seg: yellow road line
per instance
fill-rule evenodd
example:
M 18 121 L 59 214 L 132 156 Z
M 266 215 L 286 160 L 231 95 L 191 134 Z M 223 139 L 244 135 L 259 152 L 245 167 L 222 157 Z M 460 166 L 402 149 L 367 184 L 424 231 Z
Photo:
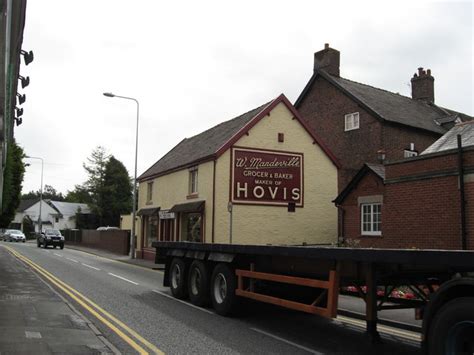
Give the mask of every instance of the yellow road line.
M 88 310 L 111 329 L 125 341 L 141 354 L 149 354 L 134 341 L 89 306 L 85 302 L 89 303 L 92 306 L 130 334 L 155 353 L 160 355 L 165 354 L 161 350 L 138 334 L 138 333 L 129 327 L 112 315 L 100 307 L 81 293 L 65 283 L 26 257 L 11 248 L 5 246 L 11 253 L 28 264 L 39 272 L 81 305 Z
M 399 329 L 378 324 L 377 329 L 381 332 L 392 335 L 396 335 L 402 337 L 412 340 L 421 341 L 421 335 L 417 333 L 403 330 Z M 337 316 L 336 320 L 347 323 L 357 326 L 365 328 L 365 321 L 363 321 L 343 316 Z

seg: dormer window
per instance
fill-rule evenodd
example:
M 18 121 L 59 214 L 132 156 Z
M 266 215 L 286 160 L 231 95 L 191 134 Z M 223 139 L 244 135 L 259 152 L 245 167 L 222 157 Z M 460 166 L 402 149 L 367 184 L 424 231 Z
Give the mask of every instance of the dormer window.
M 359 112 L 355 112 L 355 113 L 346 114 L 345 117 L 345 131 L 356 130 L 354 129 L 359 129 Z
M 414 143 L 410 143 L 410 145 L 409 149 L 405 149 L 404 152 L 404 158 L 406 158 L 418 156 L 418 152 L 415 149 L 415 147 Z

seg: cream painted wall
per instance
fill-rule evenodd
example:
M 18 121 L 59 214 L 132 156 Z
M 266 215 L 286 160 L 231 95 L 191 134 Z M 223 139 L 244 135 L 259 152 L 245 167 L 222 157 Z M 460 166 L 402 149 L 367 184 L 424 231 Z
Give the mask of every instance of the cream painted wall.
M 317 144 L 313 144 L 313 139 L 293 116 L 284 104 L 280 103 L 271 112 L 270 116 L 266 116 L 234 145 L 234 146 L 304 153 L 304 208 L 297 208 L 295 213 L 287 213 L 287 207 L 273 206 L 233 205 L 233 244 L 301 244 L 305 242 L 309 244 L 332 243 L 337 241 L 337 210 L 331 201 L 337 196 L 337 169 L 331 161 Z M 216 167 L 216 198 L 215 243 L 228 243 L 229 237 L 229 214 L 227 210 L 229 195 L 230 149 L 218 159 Z M 279 132 L 284 133 L 285 138 L 283 143 L 279 143 L 277 138 Z
M 286 206 L 270 206 L 234 205 L 233 216 L 233 244 L 303 244 L 333 243 L 337 241 L 337 210 L 331 201 L 337 196 L 337 169 L 331 161 L 317 144 L 313 144 L 313 139 L 293 116 L 284 104 L 280 103 L 271 112 L 270 116 L 266 116 L 234 145 L 235 146 L 304 153 L 304 207 L 296 209 L 296 213 L 289 213 Z M 176 204 L 205 200 L 204 228 L 205 232 L 205 242 L 212 243 L 212 209 L 213 161 L 198 165 L 198 197 L 194 199 L 187 199 L 189 182 L 189 170 L 185 169 L 154 179 L 152 203 L 146 204 L 147 180 L 139 184 L 139 209 L 157 207 L 168 210 Z M 229 214 L 227 210 L 230 182 L 230 149 L 216 161 L 216 199 L 215 222 L 215 243 L 229 243 Z M 278 133 L 285 133 L 285 142 L 279 143 L 277 139 Z M 141 241 L 141 228 L 138 235 Z
M 174 205 L 193 202 L 201 200 L 205 200 L 204 224 L 204 237 L 206 242 L 211 242 L 212 214 L 212 198 L 213 188 L 212 190 L 214 162 L 210 161 L 198 165 L 198 195 L 193 198 L 187 198 L 189 186 L 189 170 L 185 169 L 153 179 L 153 186 L 152 203 L 146 204 L 147 190 L 147 184 L 150 180 L 139 183 L 139 193 L 138 197 L 139 205 L 139 209 L 144 208 L 148 208 L 159 207 L 163 210 L 171 209 Z

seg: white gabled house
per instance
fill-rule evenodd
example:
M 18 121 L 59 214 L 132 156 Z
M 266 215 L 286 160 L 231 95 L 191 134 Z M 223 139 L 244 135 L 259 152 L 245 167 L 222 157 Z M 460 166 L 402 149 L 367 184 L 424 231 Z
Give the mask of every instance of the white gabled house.
M 67 229 L 72 229 L 76 228 L 76 213 L 86 214 L 90 214 L 91 212 L 87 204 L 55 201 L 45 199 L 41 201 L 41 213 L 42 229 L 50 228 L 62 230 Z M 39 232 L 38 219 L 40 211 L 40 199 L 28 200 L 22 201 L 16 213 L 12 226 L 23 230 L 23 223 L 25 218 L 27 217 L 34 223 L 36 232 Z

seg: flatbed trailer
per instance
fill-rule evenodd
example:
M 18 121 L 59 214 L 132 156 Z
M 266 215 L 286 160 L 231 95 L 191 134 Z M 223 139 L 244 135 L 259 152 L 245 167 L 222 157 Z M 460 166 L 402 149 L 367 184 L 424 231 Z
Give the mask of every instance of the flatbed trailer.
M 422 330 L 422 351 L 429 354 L 474 354 L 474 251 L 466 251 L 342 248 L 338 247 L 213 244 L 184 242 L 153 242 L 156 252 L 156 263 L 165 263 L 164 286 L 169 286 L 174 297 L 181 299 L 187 298 L 198 307 L 211 304 L 217 313 L 224 316 L 237 313 L 240 298 L 246 298 L 330 318 L 337 317 L 338 298 L 350 285 L 365 302 L 366 308 L 365 316 L 367 333 L 374 342 L 380 338 L 377 329 L 377 311 L 382 310 L 414 308 L 418 317 L 423 319 Z M 411 290 L 415 297 L 410 299 L 392 297 L 392 291 L 401 287 Z

